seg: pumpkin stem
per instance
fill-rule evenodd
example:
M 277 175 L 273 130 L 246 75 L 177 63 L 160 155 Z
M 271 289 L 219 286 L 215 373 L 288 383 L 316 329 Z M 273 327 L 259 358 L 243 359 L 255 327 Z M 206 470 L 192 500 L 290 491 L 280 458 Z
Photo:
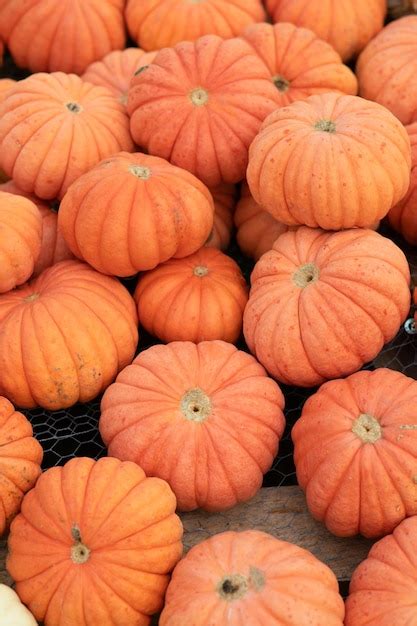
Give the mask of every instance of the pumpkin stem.
M 329 120 L 321 119 L 315 123 L 314 128 L 317 130 L 329 133 L 333 133 L 336 132 L 336 125 L 333 121 Z
M 86 563 L 89 559 L 91 552 L 89 548 L 82 543 L 80 528 L 76 525 L 73 525 L 71 532 L 72 537 L 74 541 L 74 544 L 71 549 L 71 558 L 74 563 L 79 565 Z
M 34 301 L 40 297 L 40 295 L 38 292 L 34 292 L 34 293 L 24 298 L 25 303 L 26 302 L 30 302 Z
M 79 104 L 74 102 L 69 102 L 65 104 L 66 108 L 72 113 L 77 114 L 83 111 L 83 107 Z
M 207 267 L 205 266 L 196 266 L 193 271 L 194 275 L 200 277 L 206 276 L 207 275 L 209 271 Z
M 368 414 L 362 414 L 354 421 L 352 428 L 352 432 L 356 435 L 361 439 L 363 443 L 374 443 L 379 440 L 382 436 L 382 428 L 380 424 L 376 418 Z
M 257 568 L 250 567 L 249 577 L 238 574 L 234 574 L 228 575 L 222 578 L 217 586 L 217 591 L 221 598 L 227 601 L 233 601 L 241 598 L 250 590 L 258 592 L 265 586 L 265 576 L 263 572 Z
M 200 423 L 206 420 L 210 414 L 212 408 L 210 399 L 201 388 L 194 388 L 187 391 L 182 397 L 180 405 L 180 409 L 184 417 L 188 420 Z
M 130 165 L 128 169 L 130 173 L 131 173 L 138 178 L 142 180 L 148 180 L 151 176 L 152 172 L 150 168 L 142 166 L 134 165 Z
M 206 105 L 209 99 L 209 96 L 207 91 L 203 88 L 199 87 L 199 88 L 194 89 L 190 92 L 189 96 L 192 103 L 196 106 L 202 106 Z
M 275 85 L 280 92 L 284 93 L 288 90 L 290 86 L 290 82 L 282 76 L 281 75 L 277 75 L 272 77 L 272 80 Z
M 314 263 L 309 263 L 302 266 L 294 273 L 292 278 L 294 282 L 297 287 L 304 288 L 318 280 L 320 276 L 320 270 Z

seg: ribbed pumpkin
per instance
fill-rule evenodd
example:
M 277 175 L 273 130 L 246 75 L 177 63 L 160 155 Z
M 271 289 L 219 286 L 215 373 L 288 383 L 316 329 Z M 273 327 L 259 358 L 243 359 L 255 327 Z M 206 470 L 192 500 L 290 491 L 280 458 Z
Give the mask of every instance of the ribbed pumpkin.
M 417 516 L 405 520 L 394 530 L 393 534 L 385 537 L 373 545 L 366 560 L 361 563 L 353 574 L 350 586 L 350 591 L 346 603 L 346 613 L 345 626 L 415 626 L 417 617 L 416 602 L 417 564 L 415 548 L 417 537 Z
M 18 513 L 24 494 L 32 488 L 41 472 L 40 466 L 43 456 L 43 451 L 41 446 L 34 437 L 31 425 L 24 415 L 15 411 L 13 405 L 5 398 L 0 396 L 0 536 L 3 534 L 14 516 Z
M 223 182 L 236 183 L 244 177 L 248 158 L 248 149 L 266 116 L 275 109 L 279 101 L 279 95 L 265 64 L 255 53 L 248 43 L 239 38 L 224 40 L 214 35 L 209 35 L 192 42 L 182 42 L 174 47 L 161 50 L 152 64 L 134 77 L 129 92 L 127 109 L 131 117 L 130 126 L 133 138 L 137 144 L 146 148 L 149 153 L 168 159 L 174 164 L 190 171 L 211 188 Z
M 358 87 L 357 79 L 351 70 L 343 64 L 339 55 L 328 43 L 319 38 L 310 30 L 303 28 L 299 28 L 289 23 L 282 23 L 274 25 L 264 23 L 252 25 L 245 30 L 242 36 L 252 47 L 268 68 L 271 78 L 277 89 L 279 97 L 279 105 L 284 106 L 296 100 L 303 100 L 312 95 L 332 91 L 353 95 L 357 95 Z
M 84 82 L 77 76 L 59 72 L 51 74 L 35 74 L 17 83 L 2 105 L 0 119 L 0 165 L 19 187 L 44 199 L 51 199 L 62 196 L 70 184 L 102 159 L 121 150 L 133 150 L 128 121 L 123 105 L 118 102 L 107 89 Z
M 167 592 L 166 603 L 160 619 L 160 626 L 202 626 L 226 624 L 232 626 L 304 626 L 343 626 L 344 603 L 339 594 L 337 581 L 332 571 L 309 552 L 293 544 L 279 540 L 263 532 L 250 530 L 242 532 L 227 532 L 213 536 L 194 547 L 176 567 Z
M 108 88 L 121 103 L 126 104 L 129 87 L 133 76 L 136 71 L 152 62 L 156 56 L 156 52 L 151 52 L 147 53 L 139 48 L 128 48 L 122 51 L 113 51 L 106 55 L 103 59 L 88 66 L 82 77 L 82 79 L 93 84 Z
M 183 41 L 194 41 L 203 35 L 215 34 L 225 38 L 229 38 L 239 34 L 250 24 L 254 22 L 262 22 L 266 16 L 261 0 L 206 0 L 202 1 L 178 0 L 128 0 L 125 14 L 128 29 L 132 38 L 145 50 L 153 50 L 172 46 Z
M 408 133 L 411 141 L 412 157 L 411 183 L 407 194 L 400 202 L 391 209 L 388 215 L 388 219 L 391 226 L 397 231 L 411 244 L 417 245 L 417 122 L 406 127 Z
M 364 98 L 376 101 L 391 111 L 406 125 L 417 120 L 417 86 L 414 79 L 417 72 L 417 16 L 408 16 L 388 24 L 378 36 L 370 42 L 360 56 L 357 65 L 357 74 L 359 82 L 360 95 Z
M 27 68 L 34 72 L 53 72 L 57 71 L 82 73 L 88 65 L 112 50 L 123 48 L 125 43 L 125 32 L 123 20 L 124 0 L 49 0 L 2 0 L 0 4 L 0 35 L 4 38 L 16 64 L 21 67 Z
M 36 261 L 40 254 L 42 233 L 42 221 L 41 216 L 35 204 L 29 200 L 0 190 L 0 293 L 4 293 L 25 282 L 33 272 Z
M 0 296 L 0 392 L 21 407 L 34 407 L 38 405 L 53 410 L 69 407 L 77 402 L 87 402 L 102 392 L 114 379 L 119 371 L 132 361 L 138 341 L 136 312 L 134 302 L 128 292 L 117 280 L 100 274 L 88 266 L 77 261 L 63 261 L 46 270 L 36 279 L 19 289 Z
M 133 463 L 123 463 L 115 459 L 105 458 L 96 462 L 88 458 L 77 458 L 71 460 L 62 467 L 55 467 L 42 474 L 33 490 L 24 498 L 21 512 L 12 523 L 9 538 L 9 555 L 7 559 L 7 569 L 16 583 L 16 592 L 38 620 L 49 626 L 125 626 L 129 625 L 146 626 L 151 622 L 148 616 L 162 609 L 164 595 L 168 582 L 168 574 L 182 555 L 182 525 L 175 513 L 176 502 L 173 493 L 165 482 L 155 478 L 147 478 L 141 468 Z
M 198 342 L 205 340 L 221 339 L 233 343 L 238 339 L 242 328 L 243 312 L 249 296 L 245 280 L 236 262 L 217 249 L 205 247 L 183 259 L 172 259 L 140 277 L 135 293 L 140 321 L 144 328 L 152 334 L 165 342 L 180 340 Z
M 209 247 L 213 247 L 224 251 L 228 246 L 230 242 L 231 234 L 233 227 L 233 214 L 236 202 L 236 186 L 224 184 L 210 190 L 213 197 L 215 210 L 214 211 L 214 221 L 212 231 L 205 245 Z
M 291 22 L 297 25 L 311 29 L 321 38 L 329 42 L 341 56 L 345 60 L 357 55 L 376 34 L 382 29 L 386 12 L 386 0 L 266 0 L 266 6 L 272 16 L 274 22 Z
M 206 187 L 190 173 L 174 166 L 162 159 L 142 154 L 120 153 L 103 161 L 80 178 L 70 187 L 61 204 L 58 218 L 59 226 L 68 245 L 74 254 L 102 272 L 122 276 L 130 276 L 142 270 L 150 269 L 172 257 L 184 257 L 198 250 L 206 241 L 213 227 L 214 206 L 212 196 Z
M 357 97 L 327 93 L 322 95 L 312 96 L 304 102 L 296 102 L 277 110 L 269 116 L 250 148 L 247 176 L 249 186 L 255 201 L 267 210 L 278 220 L 289 225 L 304 225 L 331 230 L 358 227 L 369 227 L 386 215 L 391 208 L 405 196 L 409 187 L 411 159 L 410 139 L 402 124 L 388 111 L 381 106 Z
M 279 380 L 289 384 L 308 387 L 354 372 L 377 355 L 385 343 L 394 337 L 410 310 L 410 275 L 407 261 L 402 251 L 390 240 L 370 230 L 356 229 L 335 233 L 301 227 L 281 235 L 275 243 L 272 250 L 263 255 L 256 265 L 251 277 L 251 292 L 244 316 L 244 334 L 250 349 L 269 372 Z
M 104 394 L 101 405 L 100 432 L 111 456 L 138 463 L 148 475 L 166 479 L 174 491 L 180 510 L 190 510 L 200 507 L 210 511 L 226 509 L 251 498 L 262 485 L 263 475 L 272 465 L 285 424 L 283 413 L 284 398 L 277 384 L 266 376 L 266 372 L 253 357 L 222 341 L 212 341 L 196 344 L 189 342 L 174 342 L 167 345 L 156 345 L 141 353 L 132 364 L 123 370 Z

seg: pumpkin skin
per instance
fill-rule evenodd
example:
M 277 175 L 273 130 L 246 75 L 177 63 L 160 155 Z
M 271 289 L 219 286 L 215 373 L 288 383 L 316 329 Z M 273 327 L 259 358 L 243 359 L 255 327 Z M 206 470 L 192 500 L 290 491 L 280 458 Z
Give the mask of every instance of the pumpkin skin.
M 8 586 L 4 584 L 0 584 L 0 626 L 37 626 L 37 623 L 35 619 L 25 606 L 21 603 L 17 594 Z
M 224 184 L 210 190 L 213 197 L 214 205 L 214 220 L 212 232 L 205 244 L 208 247 L 213 247 L 222 250 L 226 250 L 229 245 L 233 226 L 233 214 L 236 203 L 236 186 Z
M 35 487 L 23 500 L 21 512 L 12 523 L 9 538 L 9 554 L 6 565 L 11 576 L 16 582 L 16 590 L 20 598 L 29 608 L 37 619 L 47 626 L 65 626 L 69 624 L 80 626 L 124 626 L 131 624 L 146 626 L 150 623 L 149 616 L 162 608 L 164 595 L 168 582 L 168 574 L 182 555 L 182 524 L 175 514 L 176 500 L 168 485 L 157 478 L 147 478 L 141 468 L 135 464 L 106 458 L 97 461 L 87 458 L 74 458 L 62 467 L 51 468 L 41 475 Z
M 172 257 L 184 257 L 198 250 L 206 241 L 213 226 L 214 203 L 209 190 L 190 173 L 174 166 L 162 159 L 142 154 L 119 153 L 103 161 L 80 178 L 70 187 L 61 204 L 58 219 L 59 227 L 69 247 L 76 256 L 84 260 L 101 272 L 121 276 L 130 276 L 140 271 L 150 269 Z M 113 206 L 117 196 L 117 209 Z
M 244 316 L 244 336 L 251 351 L 272 376 L 285 383 L 305 387 L 318 385 L 326 380 L 345 376 L 352 373 L 374 358 L 386 343 L 394 337 L 409 313 L 410 303 L 410 274 L 407 261 L 402 251 L 390 240 L 370 230 L 356 229 L 334 233 L 301 227 L 281 235 L 272 247 L 257 263 L 251 277 L 251 290 Z
M 308 28 L 315 32 L 318 37 L 327 41 L 339 53 L 343 60 L 347 60 L 359 53 L 366 45 L 383 27 L 386 10 L 386 0 L 338 0 L 266 0 L 267 9 L 272 16 L 274 22 L 290 22 L 302 27 Z
M 149 153 L 165 158 L 174 164 L 191 172 L 211 188 L 224 183 L 235 183 L 244 178 L 248 157 L 248 148 L 259 130 L 262 122 L 278 105 L 279 96 L 265 64 L 254 52 L 247 42 L 239 38 L 224 40 L 214 35 L 209 35 L 192 42 L 182 42 L 174 47 L 161 50 L 152 64 L 132 78 L 127 107 L 130 117 L 130 130 L 136 143 L 146 148 Z
M 245 623 L 251 626 L 325 626 L 343 626 L 344 606 L 338 591 L 337 581 L 332 571 L 306 550 L 255 529 L 242 532 L 227 532 L 215 535 L 192 548 L 175 569 L 167 593 L 165 606 L 160 619 L 160 626 L 205 626 L 224 623 L 228 626 L 240 626 Z
M 25 416 L 15 411 L 13 405 L 5 398 L 0 396 L 0 526 L 0 536 L 4 533 L 14 516 L 18 513 L 24 494 L 32 488 L 41 472 L 41 465 L 43 457 L 43 451 L 41 446 L 33 436 L 32 426 Z
M 121 150 L 133 151 L 133 143 L 129 132 L 128 121 L 123 105 L 117 102 L 108 90 L 82 81 L 78 76 L 58 72 L 51 74 L 35 74 L 17 83 L 13 89 L 6 97 L 0 110 L 0 165 L 22 190 L 32 193 L 43 199 L 61 198 L 70 184 L 102 159 Z M 89 137 L 89 149 L 86 151 L 86 137 Z
M 0 296 L 0 392 L 12 400 L 17 406 L 31 408 L 39 405 L 49 410 L 57 410 L 71 406 L 77 402 L 87 402 L 102 392 L 114 379 L 119 371 L 132 361 L 138 341 L 137 320 L 134 302 L 127 290 L 116 280 L 98 273 L 88 266 L 77 261 L 63 261 L 46 270 L 37 278 L 18 290 Z
M 197 252 L 183 259 L 172 259 L 140 277 L 135 293 L 139 317 L 144 328 L 153 335 L 165 342 L 176 341 L 192 341 L 196 343 L 205 340 L 221 339 L 233 343 L 239 338 L 242 327 L 243 314 L 248 298 L 247 285 L 239 267 L 235 261 L 216 249 L 204 247 Z
M 139 354 L 132 364 L 120 373 L 115 383 L 106 390 L 101 403 L 100 432 L 111 456 L 138 463 L 148 475 L 164 478 L 176 494 L 179 510 L 192 510 L 200 507 L 212 512 L 229 508 L 254 496 L 262 484 L 263 474 L 272 466 L 285 425 L 283 413 L 284 398 L 278 386 L 252 356 L 223 341 L 205 341 L 196 345 L 190 342 L 174 342 L 167 345 L 156 345 Z M 245 466 L 244 473 L 237 470 Z
M 90 63 L 101 58 L 111 50 L 123 48 L 125 43 L 125 32 L 123 20 L 124 0 L 48 0 L 2 0 L 0 7 L 0 35 L 4 38 L 16 64 L 21 67 L 27 68 L 34 72 L 53 72 L 58 71 L 81 74 Z
M 182 41 L 193 41 L 205 35 L 214 34 L 226 39 L 238 35 L 251 23 L 264 21 L 266 15 L 261 0 L 205 0 L 205 2 L 191 2 L 187 0 L 128 0 L 125 14 L 128 29 L 132 38 L 145 50 L 153 50 L 173 46 Z
M 39 212 L 35 204 L 29 200 L 4 191 L 0 191 L 0 230 L 1 234 L 0 245 L 0 294 L 4 293 L 25 282 L 32 274 L 36 260 L 40 254 L 42 233 L 42 220 Z
M 16 81 L 12 79 L 7 78 L 4 78 L 0 79 L 0 104 L 2 103 L 6 96 L 14 85 L 16 84 Z
M 403 236 L 406 241 L 413 245 L 417 245 L 417 122 L 406 127 L 408 133 L 411 141 L 412 159 L 411 180 L 408 192 L 401 202 L 393 207 L 388 214 L 388 220 L 392 228 L 393 228 Z
M 417 120 L 417 87 L 413 78 L 417 71 L 417 15 L 405 17 L 388 24 L 376 38 L 371 41 L 359 57 L 356 70 L 359 83 L 360 95 L 364 98 L 376 101 L 391 111 L 404 124 L 409 124 Z
M 388 111 L 379 105 L 357 97 L 328 93 L 312 97 L 303 102 L 296 102 L 277 110 L 267 118 L 260 132 L 250 147 L 247 175 L 248 183 L 255 201 L 267 210 L 278 220 L 289 225 L 304 225 L 331 230 L 358 227 L 369 227 L 387 214 L 390 209 L 406 195 L 410 181 L 411 156 L 410 139 L 402 124 Z

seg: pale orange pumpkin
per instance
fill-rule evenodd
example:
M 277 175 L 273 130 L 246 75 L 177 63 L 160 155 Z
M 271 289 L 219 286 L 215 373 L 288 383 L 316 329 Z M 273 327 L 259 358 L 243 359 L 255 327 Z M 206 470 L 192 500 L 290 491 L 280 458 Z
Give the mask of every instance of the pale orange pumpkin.
M 206 246 L 224 250 L 229 246 L 233 225 L 233 214 L 236 202 L 236 186 L 224 184 L 210 190 L 213 197 L 214 205 L 214 219 L 213 228 L 211 233 L 205 244 Z
M 405 240 L 414 245 L 417 245 L 417 122 L 406 127 L 408 133 L 411 141 L 412 157 L 412 165 L 410 186 L 407 194 L 400 202 L 391 209 L 388 215 L 388 220 L 391 226 L 403 236 Z

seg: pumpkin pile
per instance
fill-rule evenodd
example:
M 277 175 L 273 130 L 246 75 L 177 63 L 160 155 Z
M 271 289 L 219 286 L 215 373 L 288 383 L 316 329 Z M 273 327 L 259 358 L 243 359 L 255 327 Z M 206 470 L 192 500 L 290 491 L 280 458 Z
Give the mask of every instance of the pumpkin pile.
M 417 534 L 417 381 L 399 371 L 368 366 L 404 326 L 414 330 L 408 250 L 417 244 L 417 24 L 415 2 L 390 1 L 377 0 L 0 0 L 0 98 L 0 534 L 8 537 L 7 569 L 15 584 L 15 592 L 0 585 L 0 626 L 42 623 L 46 626 L 149 626 L 152 614 L 160 613 L 160 626 L 331 626 L 377 624 L 401 626 L 417 623 L 413 586 L 417 578 L 417 561 L 405 546 Z M 290 386 L 311 390 L 292 430 L 296 475 L 311 515 L 336 536 L 382 538 L 354 575 L 346 610 L 333 572 L 306 550 L 256 530 L 221 532 L 197 545 L 183 558 L 181 511 L 222 512 L 251 499 L 258 492 L 279 451 L 286 425 L 285 399 Z M 75 406 L 80 415 L 95 398 L 102 412 L 97 427 L 109 454 L 103 459 L 76 457 L 57 467 L 42 468 L 43 450 L 30 423 L 33 408 L 56 413 Z

